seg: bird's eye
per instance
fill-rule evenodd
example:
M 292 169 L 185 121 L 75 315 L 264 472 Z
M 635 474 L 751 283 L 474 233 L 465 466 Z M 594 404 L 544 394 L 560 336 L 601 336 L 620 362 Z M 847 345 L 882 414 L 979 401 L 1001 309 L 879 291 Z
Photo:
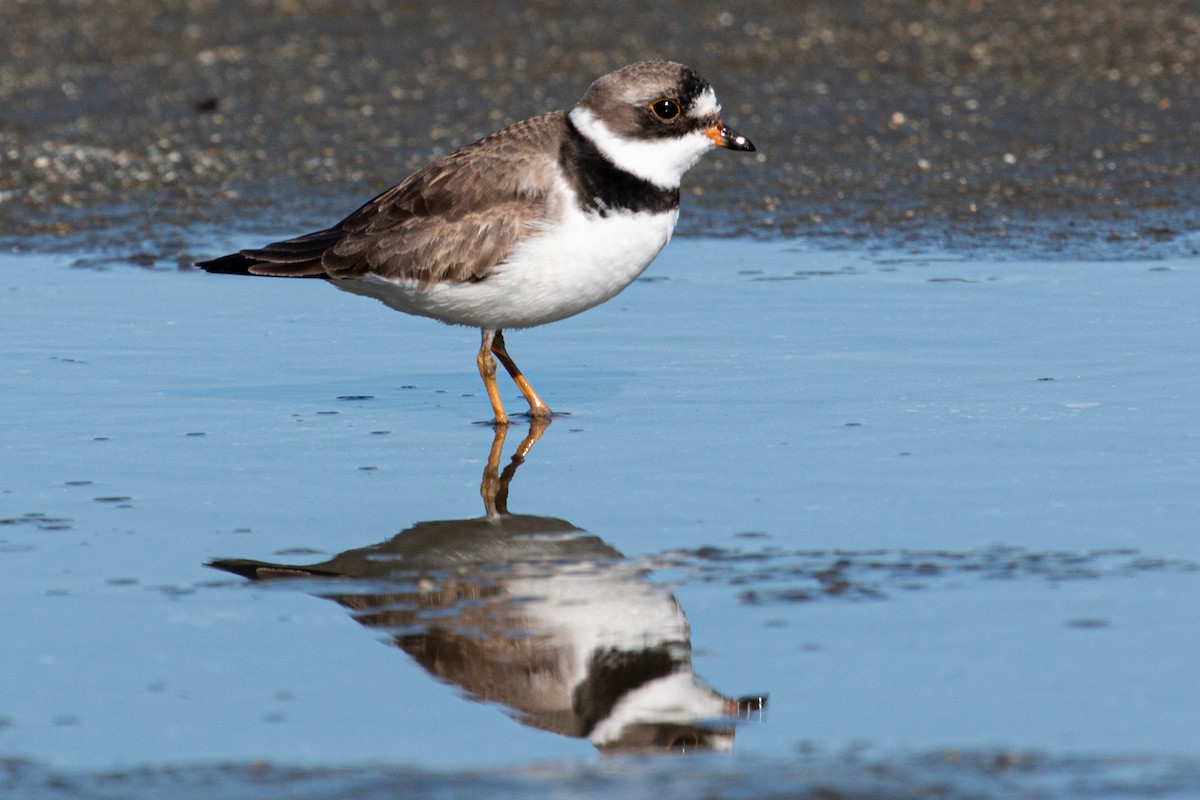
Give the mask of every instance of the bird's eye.
M 650 103 L 649 108 L 654 116 L 662 121 L 668 122 L 673 121 L 679 117 L 682 112 L 679 102 L 673 99 L 667 98 L 662 98 Z

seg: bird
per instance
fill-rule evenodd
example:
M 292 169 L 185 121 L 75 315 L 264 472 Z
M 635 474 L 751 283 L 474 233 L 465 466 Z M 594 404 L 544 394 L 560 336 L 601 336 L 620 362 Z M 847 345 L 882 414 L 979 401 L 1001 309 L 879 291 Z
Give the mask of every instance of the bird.
M 529 404 L 531 418 L 551 418 L 552 412 L 508 353 L 502 332 L 559 321 L 607 301 L 639 277 L 668 242 L 678 220 L 681 177 L 711 148 L 755 152 L 753 142 L 724 124 L 713 87 L 688 65 L 657 59 L 631 64 L 597 78 L 571 110 L 550 112 L 513 124 L 437 159 L 371 199 L 332 227 L 196 264 L 209 273 L 324 279 L 339 289 L 374 298 L 401 312 L 481 329 L 481 343 L 476 360 L 498 427 L 509 424 L 496 378 L 498 359 Z

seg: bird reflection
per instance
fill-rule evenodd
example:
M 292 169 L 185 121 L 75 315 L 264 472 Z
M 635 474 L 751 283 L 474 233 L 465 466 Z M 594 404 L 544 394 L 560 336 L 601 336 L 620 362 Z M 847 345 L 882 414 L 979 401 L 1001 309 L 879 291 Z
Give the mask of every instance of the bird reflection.
M 672 594 L 648 581 L 645 571 L 602 540 L 561 519 L 507 512 L 508 487 L 516 471 L 545 431 L 550 420 L 533 417 L 528 433 L 502 471 L 499 467 L 508 426 L 497 426 L 481 485 L 486 515 L 474 519 L 419 522 L 384 543 L 347 551 L 327 561 L 305 567 L 240 559 L 214 561 L 209 565 L 254 580 L 305 578 L 303 588 L 344 605 L 361 625 L 380 630 L 435 677 L 459 687 L 475 700 L 500 704 L 522 724 L 564 735 L 589 739 L 601 752 L 730 750 L 736 720 L 761 714 L 765 697 L 729 698 L 704 685 L 692 672 L 689 622 Z

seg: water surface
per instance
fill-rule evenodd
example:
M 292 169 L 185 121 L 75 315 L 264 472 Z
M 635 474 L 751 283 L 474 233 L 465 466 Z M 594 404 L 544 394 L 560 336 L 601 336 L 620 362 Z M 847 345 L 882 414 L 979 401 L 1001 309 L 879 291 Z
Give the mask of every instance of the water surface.
M 1200 271 L 1194 261 L 1078 263 L 943 260 L 892 252 L 813 252 L 786 243 L 675 241 L 643 280 L 603 307 L 559 324 L 507 337 L 511 351 L 559 416 L 517 464 L 509 460 L 530 431 L 520 422 L 495 453 L 488 405 L 473 365 L 478 333 L 410 318 L 313 281 L 252 280 L 118 266 L 79 268 L 63 257 L 7 257 L 0 265 L 0 461 L 0 563 L 6 564 L 2 658 L 9 676 L 0 690 L 0 755 L 30 761 L 8 777 L 30 790 L 50 771 L 258 762 L 315 769 L 375 765 L 444 777 L 500 769 L 517 782 L 548 779 L 568 793 L 587 793 L 568 778 L 615 762 L 583 734 L 532 722 L 527 710 L 420 660 L 397 639 L 453 628 L 456 642 L 489 641 L 487 596 L 530 619 L 539 602 L 566 608 L 607 596 L 668 611 L 623 637 L 665 642 L 688 686 L 726 700 L 769 695 L 766 711 L 742 720 L 702 713 L 688 723 L 719 732 L 733 753 L 701 759 L 695 780 L 736 773 L 764 790 L 801 787 L 797 763 L 847 789 L 864 776 L 847 765 L 860 757 L 985 793 L 998 791 L 992 770 L 944 775 L 920 759 L 943 753 L 1039 754 L 1028 781 L 1065 792 L 1080 762 L 1129 777 L 1135 789 L 1169 773 L 1166 790 L 1186 797 L 1200 750 L 1196 609 L 1200 596 L 1195 498 L 1200 495 Z M 538 550 L 476 557 L 468 595 L 413 613 L 421 568 L 440 586 L 467 570 L 430 540 L 416 557 L 414 531 L 476 524 L 487 468 L 503 471 L 509 511 L 555 524 L 534 531 Z M 395 540 L 403 549 L 367 580 L 252 582 L 205 565 L 219 558 L 312 565 Z M 390 597 L 397 616 L 371 626 L 348 596 Z M 672 761 L 639 762 L 648 775 L 679 777 L 692 769 Z M 576 552 L 545 551 L 546 540 L 584 543 Z

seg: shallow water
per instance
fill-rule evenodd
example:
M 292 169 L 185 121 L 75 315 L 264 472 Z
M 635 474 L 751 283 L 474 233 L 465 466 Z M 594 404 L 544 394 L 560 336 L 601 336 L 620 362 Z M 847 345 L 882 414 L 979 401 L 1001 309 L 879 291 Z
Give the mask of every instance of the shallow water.
M 1200 756 L 1200 643 L 1193 616 L 1200 599 L 1196 499 L 1200 494 L 1200 267 L 1195 260 L 1124 263 L 969 262 L 885 252 L 820 252 L 777 243 L 674 241 L 644 279 L 609 304 L 555 326 L 509 335 L 509 349 L 559 416 L 505 480 L 510 511 L 554 521 L 517 548 L 498 535 L 485 557 L 474 539 L 448 554 L 444 539 L 416 540 L 431 522 L 452 542 L 485 510 L 479 489 L 494 445 L 487 401 L 473 366 L 478 333 L 407 317 L 313 281 L 265 281 L 118 266 L 78 269 L 63 257 L 6 257 L 0 264 L 0 460 L 0 563 L 6 564 L 0 657 L 10 677 L 0 687 L 0 756 L 33 761 L 9 779 L 38 786 L 44 769 L 76 771 L 260 761 L 311 768 L 374 764 L 427 771 L 516 770 L 518 790 L 535 764 L 569 795 L 590 792 L 563 778 L 610 763 L 587 738 L 541 729 L 509 694 L 494 696 L 395 647 L 404 641 L 503 642 L 483 683 L 502 683 L 522 635 L 577 650 L 606 636 L 566 617 L 613 618 L 655 617 L 618 626 L 622 647 L 666 641 L 685 684 L 731 699 L 769 694 L 766 712 L 741 721 L 672 709 L 673 720 L 733 734 L 733 756 L 698 762 L 714 776 L 750 771 L 765 791 L 796 786 L 796 760 L 817 758 L 835 786 L 850 753 L 924 775 L 920 753 L 1038 753 L 1056 766 L 1078 756 L 1120 771 L 1136 789 Z M 396 538 L 402 552 L 367 560 L 386 567 L 364 580 L 251 582 L 205 566 L 216 558 L 312 565 Z M 457 580 L 471 591 L 414 612 L 414 597 Z M 379 597 L 394 616 L 372 625 L 346 598 Z M 517 424 L 491 467 L 504 469 L 528 430 Z M 657 761 L 641 768 L 664 780 L 683 769 Z M 1166 792 L 1195 790 L 1192 766 Z M 1065 768 L 1044 773 L 1046 786 L 1065 787 Z

